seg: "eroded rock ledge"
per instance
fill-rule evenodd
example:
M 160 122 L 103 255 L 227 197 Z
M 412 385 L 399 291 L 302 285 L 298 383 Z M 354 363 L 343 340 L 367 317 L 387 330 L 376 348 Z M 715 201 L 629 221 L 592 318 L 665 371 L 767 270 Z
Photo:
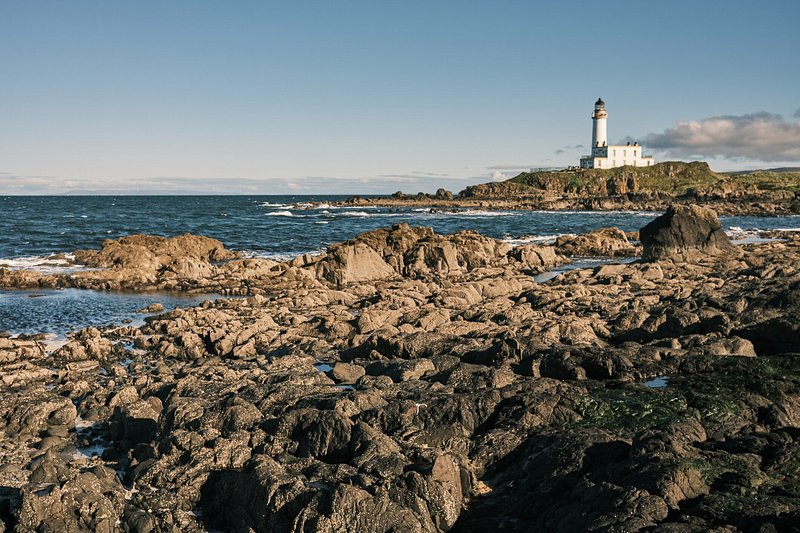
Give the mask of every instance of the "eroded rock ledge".
M 145 326 L 82 330 L 56 351 L 31 338 L 0 338 L 0 375 L 3 381 L 0 515 L 7 529 L 95 531 L 363 531 L 610 530 L 627 531 L 788 530 L 800 522 L 800 239 L 787 235 L 785 240 L 748 246 L 741 253 L 677 255 L 676 260 L 615 264 L 566 272 L 544 284 L 535 283 L 529 273 L 557 261 L 554 249 L 504 249 L 502 243 L 469 232 L 445 238 L 419 228 L 398 227 L 371 233 L 333 247 L 327 254 L 248 272 L 245 258 L 210 266 L 237 273 L 231 285 L 247 283 L 248 298 L 217 301 L 152 317 Z M 650 388 L 643 383 L 659 376 L 666 387 Z M 171 261 L 158 260 L 157 272 L 170 272 Z
M 339 286 L 351 283 L 410 278 L 443 277 L 460 277 L 482 268 L 498 268 L 516 272 L 537 273 L 570 261 L 556 253 L 552 247 L 532 245 L 521 246 L 512 251 L 506 243 L 468 231 L 461 231 L 449 236 L 435 234 L 432 229 L 399 224 L 389 228 L 364 233 L 349 241 L 332 246 L 326 253 L 315 256 L 307 255 L 282 263 L 260 258 L 243 258 L 225 248 L 220 241 L 206 237 L 187 235 L 172 238 L 138 235 L 105 241 L 101 250 L 79 250 L 74 253 L 76 263 L 90 268 L 71 273 L 47 274 L 34 271 L 0 268 L 0 288 L 75 288 L 110 290 L 174 290 L 244 295 L 259 294 L 290 282 L 297 284 L 331 284 Z

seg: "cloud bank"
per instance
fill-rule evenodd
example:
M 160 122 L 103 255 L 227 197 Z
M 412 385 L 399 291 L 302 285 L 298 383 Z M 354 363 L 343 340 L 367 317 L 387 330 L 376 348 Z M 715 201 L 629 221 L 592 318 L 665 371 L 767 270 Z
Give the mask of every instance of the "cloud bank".
M 788 122 L 780 115 L 763 112 L 734 116 L 722 116 L 705 118 L 698 121 L 681 122 L 659 134 L 655 133 L 648 134 L 643 141 L 649 149 L 661 151 L 669 158 L 719 158 L 768 162 L 783 161 L 800 161 L 800 122 Z M 800 110 L 793 115 L 800 115 Z
M 134 180 L 105 179 L 101 180 L 66 179 L 53 176 L 35 176 L 19 175 L 9 172 L 0 172 L 0 195 L 77 195 L 81 194 L 92 195 L 180 194 L 250 194 L 259 195 L 282 194 L 389 194 L 399 189 L 405 192 L 433 192 L 441 186 L 457 192 L 470 183 L 467 179 L 446 177 L 433 173 L 415 172 L 408 174 L 402 174 L 355 178 L 319 176 L 310 176 L 291 178 L 244 178 L 146 177 Z

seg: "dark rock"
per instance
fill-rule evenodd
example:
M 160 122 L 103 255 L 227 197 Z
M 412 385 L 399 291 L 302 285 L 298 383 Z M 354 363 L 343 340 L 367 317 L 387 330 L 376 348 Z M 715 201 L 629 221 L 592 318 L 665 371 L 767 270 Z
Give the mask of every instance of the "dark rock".
M 434 364 L 429 359 L 416 359 L 401 361 L 379 361 L 371 363 L 366 366 L 366 373 L 375 376 L 384 375 L 389 377 L 396 383 L 420 378 L 424 375 L 435 370 Z
M 715 212 L 710 209 L 694 205 L 689 206 L 673 205 L 665 213 L 640 229 L 640 238 L 643 248 L 642 256 L 644 260 L 656 261 L 665 259 L 674 260 L 688 260 L 701 255 L 737 254 L 738 250 L 725 234 Z
M 440 200 L 452 200 L 453 196 L 452 192 L 443 188 L 438 188 L 434 196 L 435 199 Z
M 331 375 L 335 381 L 342 383 L 354 383 L 360 378 L 365 375 L 365 370 L 361 365 L 339 362 L 334 365 L 331 371 Z
M 116 437 L 124 439 L 132 445 L 153 440 L 157 431 L 162 409 L 160 401 L 156 397 L 152 397 L 147 400 L 140 400 L 128 405 L 115 408 L 114 425 Z

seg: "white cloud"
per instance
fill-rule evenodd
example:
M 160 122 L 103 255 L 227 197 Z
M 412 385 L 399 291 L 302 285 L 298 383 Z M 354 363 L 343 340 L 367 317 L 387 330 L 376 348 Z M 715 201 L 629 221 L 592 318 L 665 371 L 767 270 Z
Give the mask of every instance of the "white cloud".
M 498 164 L 486 167 L 487 170 L 514 171 L 526 171 L 531 168 L 534 168 L 541 165 L 538 163 L 534 164 Z
M 575 145 L 567 145 L 562 148 L 555 151 L 555 154 L 559 155 L 568 152 L 578 152 L 585 149 L 584 145 L 580 144 Z
M 698 121 L 681 122 L 659 134 L 654 133 L 647 135 L 643 142 L 651 149 L 663 152 L 667 157 L 684 158 L 720 158 L 736 160 L 747 160 L 767 162 L 774 161 L 800 161 L 800 122 L 786 122 L 781 115 L 760 112 L 746 115 L 709 117 Z
M 495 170 L 492 174 L 491 178 L 493 182 L 495 182 L 504 181 L 508 179 L 508 176 L 504 173 L 498 170 Z

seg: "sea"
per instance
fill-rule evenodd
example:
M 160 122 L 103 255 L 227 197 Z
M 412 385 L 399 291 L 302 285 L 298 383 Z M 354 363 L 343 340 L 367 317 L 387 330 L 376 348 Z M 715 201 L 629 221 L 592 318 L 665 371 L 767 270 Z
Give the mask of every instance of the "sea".
M 306 253 L 321 253 L 329 245 L 349 239 L 362 232 L 401 223 L 431 227 L 439 233 L 449 234 L 461 230 L 471 230 L 509 242 L 512 246 L 531 242 L 552 243 L 558 235 L 583 233 L 602 227 L 614 226 L 627 231 L 638 230 L 661 213 L 648 211 L 526 211 L 477 209 L 448 210 L 414 207 L 337 206 L 346 196 L 243 196 L 0 196 L 0 267 L 33 269 L 50 272 L 75 270 L 68 254 L 77 249 L 99 248 L 105 240 L 138 233 L 171 236 L 187 233 L 210 236 L 223 242 L 226 247 L 248 256 L 284 260 Z M 136 294 L 67 289 L 0 291 L 0 333 L 45 333 L 60 337 L 83 327 L 125 323 L 141 324 L 144 315 L 136 311 L 158 301 L 168 309 L 194 305 L 218 295 Z M 720 218 L 725 230 L 740 242 L 756 240 L 759 231 L 777 229 L 800 231 L 800 216 L 760 217 L 736 216 Z

